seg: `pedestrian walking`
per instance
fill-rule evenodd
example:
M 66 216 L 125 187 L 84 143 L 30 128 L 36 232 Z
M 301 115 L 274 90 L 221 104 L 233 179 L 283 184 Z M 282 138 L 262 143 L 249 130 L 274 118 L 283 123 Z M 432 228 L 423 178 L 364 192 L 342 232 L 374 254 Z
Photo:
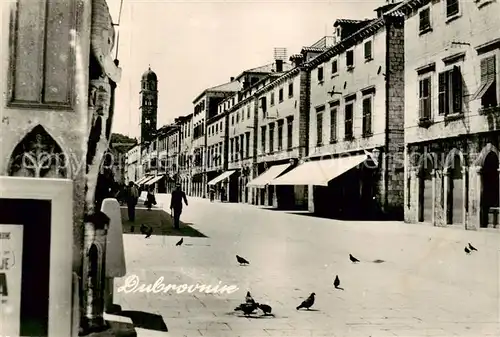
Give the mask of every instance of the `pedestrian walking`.
M 156 201 L 154 193 L 154 186 L 150 186 L 152 187 L 147 188 L 147 197 L 145 203 L 146 206 L 148 211 L 150 211 L 152 207 L 152 206 L 157 204 Z
M 209 193 L 210 197 L 210 201 L 213 202 L 215 197 L 215 190 L 213 186 L 210 186 Z
M 127 189 L 125 198 L 127 204 L 129 221 L 134 223 L 135 219 L 135 207 L 137 204 L 138 199 L 139 195 L 138 191 L 134 183 L 130 181 Z
M 220 196 L 221 202 L 224 202 L 225 200 L 225 188 L 222 186 L 220 189 Z
M 174 219 L 174 225 L 175 229 L 179 229 L 180 216 L 182 212 L 183 204 L 183 200 L 187 207 L 189 205 L 188 204 L 185 192 L 181 190 L 181 185 L 177 183 L 176 188 L 173 192 L 172 191 L 171 198 L 170 209 L 172 213 L 172 215 Z

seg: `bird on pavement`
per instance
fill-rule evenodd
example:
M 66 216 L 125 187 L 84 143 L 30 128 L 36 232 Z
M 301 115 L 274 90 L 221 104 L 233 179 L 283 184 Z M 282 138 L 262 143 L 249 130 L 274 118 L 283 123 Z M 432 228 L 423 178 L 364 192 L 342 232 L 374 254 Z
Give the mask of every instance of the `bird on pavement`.
M 247 304 L 248 303 L 255 303 L 255 301 L 252 297 L 249 291 L 248 290 L 245 298 Z
M 465 246 L 464 250 L 466 254 L 470 254 L 472 252 L 466 247 Z
M 350 261 L 354 263 L 356 263 L 360 262 L 358 259 L 353 256 L 354 255 L 349 254 Z
M 181 238 L 176 244 L 176 246 L 181 246 L 183 243 L 183 238 Z
M 475 247 L 470 244 L 472 243 L 468 243 L 468 247 L 470 250 L 471 251 L 478 251 Z
M 272 307 L 266 304 L 259 304 L 258 307 L 260 309 L 263 311 L 264 315 L 268 315 L 271 314 L 272 308 Z
M 244 265 L 247 264 L 248 266 L 249 262 L 246 259 L 237 255 L 236 254 L 236 258 L 238 262 L 240 265 Z
M 243 311 L 244 315 L 247 316 L 253 313 L 259 306 L 259 304 L 257 303 L 245 303 L 240 305 L 241 311 Z
M 339 287 L 340 285 L 340 281 L 338 275 L 336 275 L 336 277 L 334 281 L 334 285 L 335 289 L 344 290 L 343 288 Z
M 153 228 L 144 224 L 141 224 L 140 229 L 141 233 L 147 236 L 144 238 L 148 238 L 152 235 L 153 231 Z
M 298 306 L 297 305 L 296 310 L 298 310 L 302 308 L 306 308 L 308 311 L 313 304 L 314 304 L 315 298 L 315 293 L 311 293 L 311 295 Z

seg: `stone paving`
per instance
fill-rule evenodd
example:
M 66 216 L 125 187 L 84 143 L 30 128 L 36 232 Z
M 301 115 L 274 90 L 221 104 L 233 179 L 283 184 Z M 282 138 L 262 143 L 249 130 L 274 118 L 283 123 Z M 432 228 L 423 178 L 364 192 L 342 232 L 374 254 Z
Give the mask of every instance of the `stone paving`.
M 126 277 L 135 274 L 140 278 L 140 283 L 153 284 L 162 276 L 165 284 L 180 284 L 237 285 L 240 289 L 236 293 L 219 295 L 170 291 L 166 293 L 124 293 L 115 291 L 115 302 L 127 310 L 142 311 L 160 315 L 168 328 L 168 332 L 159 332 L 148 326 L 137 329 L 138 337 L 155 336 L 250 336 L 347 336 L 352 337 L 405 336 L 500 336 L 500 298 L 499 265 L 500 231 L 466 231 L 455 228 L 441 228 L 396 222 L 347 222 L 263 209 L 251 205 L 211 203 L 204 199 L 191 198 L 180 220 L 190 223 L 208 238 L 184 237 L 184 246 L 175 247 L 180 237 L 153 235 L 149 240 L 140 235 L 128 234 L 124 236 L 128 276 L 115 280 L 115 289 L 124 284 Z M 232 310 L 243 301 L 248 289 L 257 302 L 271 304 L 275 316 L 246 318 Z M 294 308 L 312 292 L 316 292 L 316 302 L 311 311 L 298 311 Z M 463 249 L 469 241 L 480 251 L 467 256 Z M 235 258 L 236 253 L 250 260 L 250 266 L 239 266 Z M 344 291 L 334 289 L 333 281 L 338 274 Z M 358 265 L 349 262 L 349 252 L 362 261 Z M 168 196 L 157 195 L 164 205 L 168 205 Z

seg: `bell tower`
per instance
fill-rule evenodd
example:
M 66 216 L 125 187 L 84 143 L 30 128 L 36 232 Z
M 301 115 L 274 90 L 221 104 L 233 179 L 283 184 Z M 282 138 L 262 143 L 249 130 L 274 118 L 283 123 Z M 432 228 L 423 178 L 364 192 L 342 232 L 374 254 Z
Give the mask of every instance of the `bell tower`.
M 157 121 L 158 85 L 157 75 L 150 68 L 142 75 L 140 95 L 140 115 L 141 145 L 150 142 L 154 139 L 157 128 Z

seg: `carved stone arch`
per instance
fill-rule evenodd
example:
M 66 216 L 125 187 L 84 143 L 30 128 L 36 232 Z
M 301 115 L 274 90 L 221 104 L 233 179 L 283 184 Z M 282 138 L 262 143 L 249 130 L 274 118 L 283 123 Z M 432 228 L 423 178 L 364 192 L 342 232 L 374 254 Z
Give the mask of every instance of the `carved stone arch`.
M 436 161 L 432 154 L 428 152 L 420 153 L 420 157 L 417 163 L 417 172 L 418 176 L 423 176 L 427 169 L 431 172 L 433 172 L 436 168 Z M 431 167 L 427 167 L 427 164 L 430 160 L 430 163 Z
M 443 170 L 444 173 L 448 172 L 449 170 L 453 168 L 454 164 L 455 156 L 457 156 L 458 155 L 460 159 L 460 163 L 461 167 L 465 167 L 466 165 L 465 159 L 463 153 L 459 149 L 455 148 L 453 148 L 448 154 L 445 159 Z
M 13 176 L 43 178 L 67 178 L 70 172 L 68 168 L 70 167 L 69 159 L 64 153 L 61 147 L 47 131 L 43 126 L 37 125 L 23 137 L 23 138 L 14 148 L 9 160 L 8 175 Z
M 475 166 L 483 167 L 487 156 L 491 152 L 495 153 L 497 157 L 499 157 L 499 153 L 497 148 L 492 144 L 488 143 L 481 151 L 478 156 L 474 163 L 474 167 Z

